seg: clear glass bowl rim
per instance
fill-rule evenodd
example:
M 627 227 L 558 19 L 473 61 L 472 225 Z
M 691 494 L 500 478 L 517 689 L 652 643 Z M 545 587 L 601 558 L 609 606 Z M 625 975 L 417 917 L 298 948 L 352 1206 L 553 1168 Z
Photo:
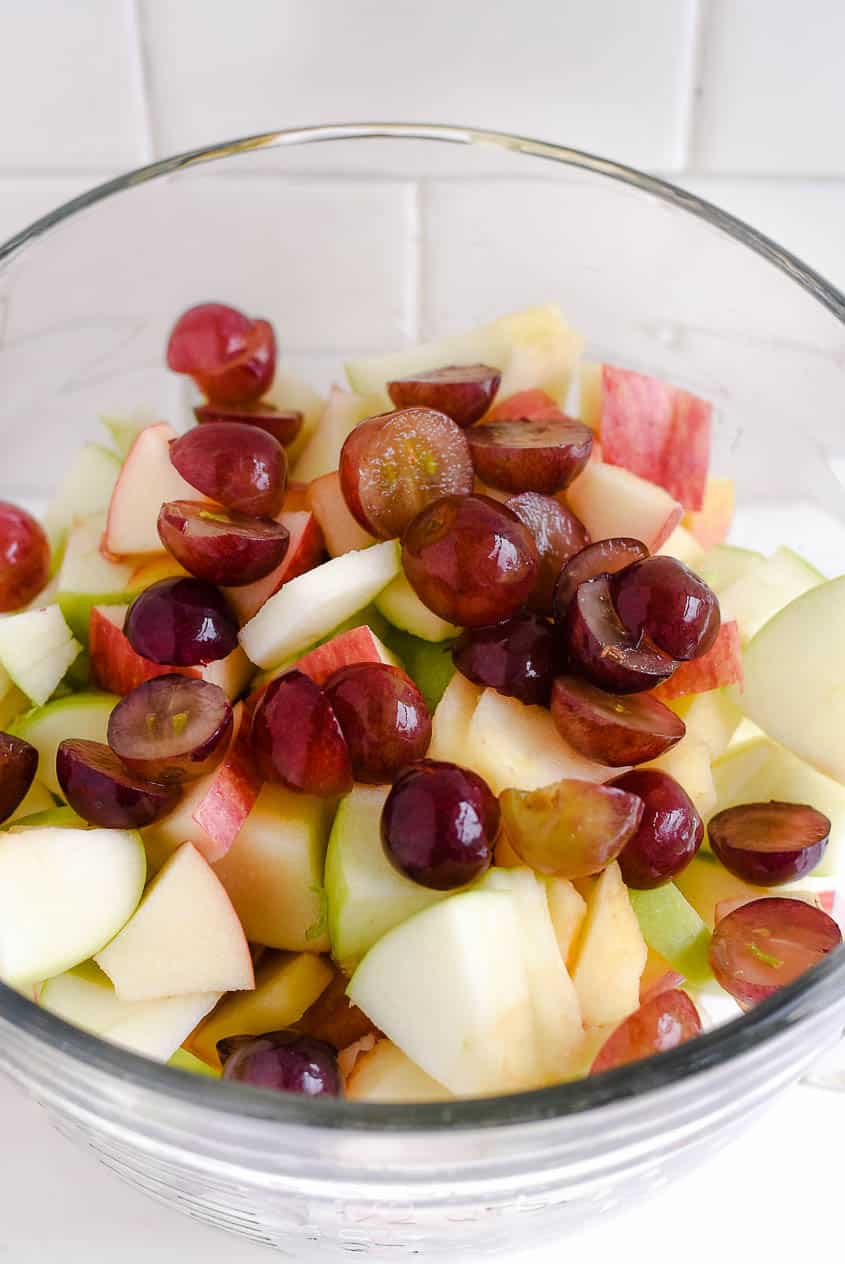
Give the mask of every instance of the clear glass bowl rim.
M 817 1013 L 845 989 L 845 947 L 838 948 L 805 975 L 754 1010 L 670 1052 L 590 1078 L 503 1097 L 407 1105 L 357 1103 L 333 1099 L 311 1099 L 244 1088 L 159 1064 L 110 1044 L 67 1023 L 0 982 L 0 1018 L 93 1071 L 146 1092 L 160 1094 L 233 1121 L 251 1119 L 304 1127 L 376 1132 L 435 1132 L 457 1128 L 484 1128 L 523 1124 L 576 1114 L 652 1092 L 740 1057 Z M 825 307 L 845 326 L 845 295 L 798 258 L 739 219 L 703 199 L 655 176 L 580 150 L 507 133 L 457 125 L 365 122 L 282 129 L 201 148 L 152 163 L 95 187 L 49 212 L 0 246 L 0 265 L 5 265 L 32 241 L 81 211 L 116 194 L 185 169 L 258 150 L 339 141 L 386 139 L 487 146 L 552 161 L 620 182 L 696 216 L 770 261 Z

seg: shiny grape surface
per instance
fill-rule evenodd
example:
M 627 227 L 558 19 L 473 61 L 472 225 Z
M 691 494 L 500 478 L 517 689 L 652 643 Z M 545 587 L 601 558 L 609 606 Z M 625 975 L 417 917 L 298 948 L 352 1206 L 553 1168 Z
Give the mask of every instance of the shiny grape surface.
M 123 630 L 133 649 L 143 657 L 161 665 L 184 666 L 202 665 L 225 658 L 238 645 L 238 624 L 224 598 L 217 588 L 200 579 L 176 577 L 158 581 L 139 595 L 129 608 Z
M 257 400 L 272 384 L 275 371 L 276 346 L 273 328 L 265 319 L 252 320 L 236 309 L 220 303 L 203 303 L 190 308 L 179 317 L 169 337 L 166 356 L 168 365 L 173 371 L 191 376 L 209 400 L 221 404 L 240 404 Z
M 828 845 L 831 825 L 829 818 L 808 805 L 772 801 L 746 804 L 724 810 L 713 817 L 708 824 L 708 836 L 712 850 L 725 867 L 738 877 L 754 885 L 768 887 L 798 880 L 811 872 L 818 865 Z
M 289 545 L 289 531 L 273 518 L 251 516 L 193 501 L 166 502 L 159 512 L 158 531 L 161 541 L 174 558 L 195 577 L 210 583 L 232 587 L 248 585 L 265 577 L 283 561 Z
M 578 752 L 597 762 L 616 767 L 641 764 L 657 758 L 681 739 L 686 731 L 685 724 L 671 709 L 648 693 L 620 695 L 609 693 L 577 677 L 561 675 L 554 683 L 551 706 L 552 716 L 562 737 Z
M 66 801 L 75 812 L 90 824 L 103 828 L 140 829 L 171 812 L 179 801 L 180 789 L 176 784 L 166 785 L 146 780 L 126 770 L 108 745 L 94 741 L 70 739 L 60 742 L 56 757 L 56 775 Z
M 443 761 L 423 760 L 400 773 L 385 802 L 381 820 L 381 838 L 387 858 L 402 875 L 423 886 L 438 890 L 451 890 L 465 886 L 486 871 L 492 861 L 492 850 L 500 823 L 499 804 L 486 782 L 474 772 Z
M 670 677 L 678 664 L 660 649 L 640 642 L 630 634 L 621 622 L 613 604 L 609 577 L 604 574 L 580 583 L 566 609 L 563 630 L 571 671 L 609 692 L 621 694 L 642 692 L 661 683 Z
M 609 784 L 638 796 L 643 802 L 643 814 L 638 828 L 618 857 L 625 884 L 635 889 L 648 889 L 662 885 L 684 869 L 694 857 L 704 838 L 704 827 L 700 815 L 684 789 L 674 778 L 657 769 L 635 769 L 619 776 Z
M 484 364 L 453 365 L 387 382 L 387 391 L 396 408 L 401 409 L 416 407 L 430 408 L 444 413 L 462 428 L 466 428 L 481 418 L 493 402 L 501 380 L 501 373 L 496 369 Z
M 611 575 L 630 565 L 634 562 L 649 557 L 649 552 L 645 544 L 633 538 L 613 537 L 589 544 L 569 559 L 560 574 L 556 584 L 553 601 L 555 616 L 560 622 L 564 620 L 570 603 L 581 582 L 603 575 Z
M 227 422 L 252 426 L 265 431 L 284 446 L 291 443 L 298 435 L 303 423 L 303 413 L 298 410 L 281 410 L 264 400 L 254 404 L 234 405 L 221 405 L 207 402 L 194 408 L 194 413 L 198 423 Z
M 563 566 L 590 543 L 589 533 L 579 519 L 556 499 L 536 492 L 525 492 L 507 499 L 506 505 L 531 532 L 538 553 L 540 566 L 536 585 L 528 600 L 528 605 L 542 614 L 552 614 L 555 587 Z
M 748 902 L 718 921 L 710 945 L 709 960 L 717 981 L 745 1010 L 759 1003 L 815 965 L 842 942 L 841 932 L 835 921 L 821 910 L 801 900 L 777 897 L 769 897 Z
M 340 796 L 351 790 L 353 782 L 352 764 L 349 747 L 328 697 L 322 688 L 301 672 L 293 669 L 271 682 L 260 697 L 252 720 L 251 743 L 258 771 L 264 779 L 279 782 L 292 789 L 324 797 Z
M 125 768 L 136 775 L 154 781 L 179 782 L 208 774 L 222 762 L 232 736 L 233 724 L 232 709 L 223 691 L 216 685 L 199 679 L 174 674 L 157 677 L 141 684 L 122 698 L 110 715 L 108 727 L 108 743 Z
M 223 1065 L 223 1078 L 253 1087 L 308 1096 L 342 1096 L 342 1083 L 335 1049 L 326 1043 L 290 1030 L 283 1030 L 256 1037 L 235 1037 L 219 1042 L 218 1049 Z
M 445 620 L 463 627 L 478 627 L 504 620 L 522 606 L 534 589 L 539 569 L 537 553 L 531 533 L 507 507 L 484 495 L 447 496 L 424 509 L 408 527 L 403 540 L 403 564 L 407 578 L 424 604 Z
M 494 625 L 468 629 L 459 637 L 453 649 L 453 661 L 460 672 L 475 683 L 492 688 L 505 695 L 515 697 L 526 704 L 547 705 L 550 699 L 553 681 L 563 666 L 562 655 L 556 630 L 545 618 L 530 611 L 521 611 Z
M 425 757 L 431 737 L 431 719 L 421 692 L 402 670 L 386 664 L 361 662 L 339 669 L 326 682 L 324 689 L 348 744 L 355 780 L 371 783 L 390 782 L 402 768 Z
M 9 818 L 20 805 L 33 783 L 38 766 L 39 757 L 38 752 L 31 744 L 20 738 L 0 731 L 0 824 Z
M 28 512 L 9 502 L 0 501 L 0 613 L 15 611 L 29 604 L 41 591 L 48 581 L 50 568 L 50 550 L 47 538 L 41 526 Z
M 566 779 L 533 791 L 506 789 L 500 796 L 503 824 L 508 842 L 523 862 L 539 873 L 573 879 L 595 875 L 617 858 L 638 828 L 643 814 L 643 803 L 637 795 L 622 789 L 576 779 Z
M 672 989 L 660 993 L 645 1002 L 612 1033 L 600 1050 L 591 1067 L 592 1075 L 670 1050 L 701 1033 L 702 1027 L 698 1012 L 691 998 L 683 991 Z
M 472 428 L 467 432 L 473 464 L 478 477 L 488 486 L 511 492 L 531 491 L 550 494 L 564 489 L 581 473 L 589 458 L 593 442 L 593 432 L 580 422 L 560 414 L 560 419 L 518 420 L 486 423 Z
M 287 456 L 281 444 L 264 430 L 234 422 L 215 422 L 197 426 L 170 443 L 170 456 L 172 464 L 187 482 L 205 496 L 225 507 L 248 515 L 273 517 L 281 511 L 285 495 L 287 476 Z
M 715 593 L 683 563 L 670 556 L 654 556 L 637 562 L 615 575 L 612 585 L 613 602 L 621 621 L 633 637 L 639 639 L 644 633 L 661 649 L 675 659 L 685 661 L 701 656 L 713 645 L 720 627 L 720 607 Z

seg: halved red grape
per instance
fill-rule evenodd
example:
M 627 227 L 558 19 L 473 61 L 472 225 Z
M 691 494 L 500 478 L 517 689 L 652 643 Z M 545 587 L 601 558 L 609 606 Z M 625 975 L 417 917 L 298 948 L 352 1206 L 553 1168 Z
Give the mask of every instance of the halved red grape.
M 373 783 L 390 782 L 401 768 L 424 757 L 431 739 L 431 719 L 422 694 L 403 671 L 387 664 L 360 662 L 341 668 L 329 677 L 324 688 L 348 744 L 355 780 Z
M 658 647 L 677 660 L 686 661 L 704 654 L 714 643 L 720 627 L 720 607 L 715 593 L 683 563 L 672 557 L 663 555 L 650 557 L 635 563 L 615 575 L 612 585 L 613 600 L 620 619 L 631 635 L 638 639 L 645 633 Z
M 217 685 L 200 679 L 173 674 L 157 677 L 143 683 L 124 696 L 111 713 L 108 726 L 108 743 L 125 768 L 136 775 L 153 781 L 180 782 L 210 773 L 223 759 L 232 736 L 233 712 L 225 694 Z
M 767 887 L 798 880 L 813 870 L 822 858 L 828 844 L 831 824 L 828 818 L 810 806 L 783 802 L 772 801 L 746 804 L 727 809 L 715 815 L 708 824 L 708 836 L 712 850 L 725 867 L 738 877 L 755 885 Z
M 143 828 L 172 811 L 178 802 L 181 792 L 178 785 L 152 782 L 127 771 L 107 744 L 89 740 L 71 739 L 60 742 L 56 756 L 56 775 L 66 801 L 75 812 L 90 824 L 104 828 L 129 829 Z
M 590 543 L 589 533 L 578 518 L 555 498 L 536 492 L 525 492 L 507 499 L 506 504 L 532 533 L 539 557 L 540 569 L 536 586 L 528 601 L 530 607 L 544 614 L 552 614 L 555 586 L 562 568 L 570 559 Z
M 662 651 L 632 637 L 619 619 L 612 601 L 609 576 L 599 575 L 580 584 L 567 608 L 563 629 L 571 670 L 610 692 L 621 693 L 642 692 L 661 683 L 672 675 L 678 664 Z
M 748 1009 L 793 981 L 842 942 L 841 932 L 835 921 L 823 911 L 801 900 L 779 897 L 768 897 L 746 903 L 721 919 L 715 929 L 709 951 L 710 964 L 717 981 L 744 1009 Z
M 297 436 L 303 424 L 303 412 L 296 410 L 281 410 L 266 401 L 261 401 L 252 404 L 230 405 L 215 404 L 207 402 L 194 408 L 194 413 L 198 423 L 228 422 L 254 426 L 269 433 L 283 446 L 291 443 Z
M 431 408 L 444 413 L 463 429 L 481 418 L 491 405 L 502 379 L 499 370 L 483 364 L 467 365 L 454 365 L 387 382 L 387 392 L 397 409 L 417 407 Z
M 203 665 L 224 658 L 236 648 L 238 641 L 238 624 L 219 589 L 204 581 L 194 578 L 174 577 L 155 582 L 138 596 L 128 610 L 124 627 L 124 633 L 135 651 L 143 657 L 160 664 L 178 666 Z
M 252 746 L 259 774 L 267 780 L 279 782 L 292 789 L 324 797 L 334 797 L 347 793 L 353 785 L 352 765 L 349 748 L 332 705 L 323 689 L 303 673 L 293 669 L 273 681 L 263 692 L 254 713 L 251 734 Z
M 583 469 L 589 458 L 593 442 L 593 432 L 579 421 L 561 415 L 561 419 L 521 420 L 494 422 L 472 428 L 467 434 L 474 467 L 479 478 L 487 485 L 513 492 L 533 491 L 550 494 L 566 488 Z
M 170 443 L 171 462 L 184 479 L 204 495 L 228 508 L 250 515 L 273 517 L 280 512 L 284 501 L 287 477 L 287 456 L 281 445 L 267 431 L 233 422 L 215 422 L 197 426 Z
M 704 838 L 704 827 L 699 813 L 681 785 L 661 769 L 633 769 L 617 777 L 609 784 L 639 797 L 644 805 L 640 824 L 618 858 L 625 883 L 635 889 L 649 889 L 662 885 L 684 869 L 694 857 Z
M 50 562 L 50 550 L 46 535 L 38 522 L 26 511 L 8 502 L 0 502 L 0 612 L 13 611 L 27 605 L 45 586 L 49 578 Z
M 387 859 L 401 874 L 422 886 L 437 890 L 450 890 L 465 886 L 486 871 L 492 861 L 492 851 L 500 821 L 499 804 L 486 782 L 472 771 L 444 761 L 423 760 L 400 773 L 385 802 L 381 820 L 381 837 Z
M 161 541 L 176 560 L 194 576 L 212 583 L 232 587 L 247 585 L 264 578 L 282 562 L 289 546 L 289 530 L 273 518 L 255 517 L 193 501 L 166 502 L 159 512 L 158 531 Z
M 282 1030 L 255 1037 L 249 1036 L 228 1038 L 219 1042 L 217 1047 L 223 1064 L 223 1078 L 254 1087 L 309 1096 L 342 1096 L 342 1082 L 335 1049 L 326 1043 L 291 1030 Z
M 20 805 L 32 785 L 38 766 L 39 757 L 37 749 L 24 740 L 4 732 L 0 732 L 0 823 L 8 819 Z
M 551 785 L 531 791 L 507 789 L 500 794 L 500 801 L 506 837 L 514 851 L 528 866 L 540 873 L 571 879 L 583 878 L 598 873 L 617 858 L 638 827 L 643 813 L 643 803 L 637 795 L 615 787 L 576 779 L 564 779 Z
M 615 573 L 637 561 L 649 557 L 649 552 L 645 544 L 633 538 L 615 537 L 597 541 L 588 545 L 569 559 L 560 574 L 556 584 L 553 601 L 556 618 L 562 622 L 572 598 L 580 584 L 586 580 Z
M 635 765 L 653 760 L 676 744 L 685 734 L 685 723 L 669 708 L 647 692 L 621 696 L 609 693 L 577 677 L 561 676 L 554 683 L 551 707 L 552 715 L 559 732 L 574 749 L 597 762 L 612 766 Z
M 167 349 L 167 364 L 173 371 L 190 375 L 210 400 L 219 403 L 245 403 L 259 398 L 272 382 L 275 370 L 276 344 L 272 327 L 265 319 L 252 320 L 236 309 L 220 303 L 203 303 L 190 308 L 179 317 L 169 337 Z
M 403 538 L 403 563 L 406 576 L 423 603 L 442 618 L 457 625 L 478 627 L 505 619 L 527 600 L 535 585 L 539 567 L 536 548 L 530 532 L 508 508 L 485 495 L 447 496 L 424 509 L 409 526 Z
M 341 450 L 339 471 L 342 492 L 350 510 L 364 528 L 381 539 L 398 537 L 421 510 L 443 496 L 470 492 L 473 484 L 472 463 L 465 433 L 446 414 L 427 408 L 409 408 L 370 419 L 354 429 Z
M 700 1034 L 702 1030 L 701 1021 L 694 1003 L 686 993 L 676 989 L 661 992 L 649 999 L 615 1029 L 602 1046 L 591 1067 L 592 1075 L 667 1051 Z
M 562 668 L 562 655 L 556 631 L 546 619 L 530 611 L 522 611 L 496 624 L 466 630 L 457 641 L 453 649 L 453 661 L 460 672 L 475 683 L 492 688 L 505 695 L 515 697 L 527 704 L 548 705 L 554 678 Z

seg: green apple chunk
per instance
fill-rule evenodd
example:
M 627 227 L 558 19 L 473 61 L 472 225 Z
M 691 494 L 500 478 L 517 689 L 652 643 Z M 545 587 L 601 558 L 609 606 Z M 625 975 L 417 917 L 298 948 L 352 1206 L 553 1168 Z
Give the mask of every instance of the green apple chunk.
M 614 861 L 603 871 L 589 894 L 586 915 L 576 949 L 572 971 L 572 976 L 586 1028 L 618 1023 L 638 1008 L 640 979 L 646 962 L 647 946 L 630 897 L 637 893 L 629 892 L 622 879 L 618 863 Z
M 460 629 L 439 617 L 426 607 L 415 592 L 403 571 L 375 598 L 376 607 L 384 617 L 397 628 L 427 642 L 441 642 L 459 636 Z
M 390 787 L 357 785 L 340 803 L 330 835 L 325 866 L 325 887 L 328 906 L 328 932 L 333 956 L 348 973 L 381 937 L 394 927 L 420 911 L 444 899 L 449 893 L 428 889 L 402 876 L 390 863 L 384 854 L 380 833 L 381 812 Z
M 395 1045 L 387 1039 L 380 1039 L 370 1051 L 359 1057 L 347 1081 L 345 1095 L 348 1100 L 386 1103 L 444 1101 L 452 1098 L 453 1094 L 418 1067 Z
M 88 823 L 72 809 L 66 806 L 56 806 L 51 800 L 52 807 L 24 816 L 14 818 L 1 828 L 5 830 L 11 829 L 18 831 L 33 829 L 38 829 L 49 826 L 57 826 L 75 829 L 89 829 Z
M 420 689 L 429 711 L 434 713 L 456 673 L 452 657 L 452 642 L 433 642 L 421 639 L 387 624 L 387 630 L 381 633 L 382 638 Z
M 141 899 L 146 872 L 146 861 L 140 837 L 136 832 L 104 829 L 84 830 L 55 827 L 6 832 L 0 836 L 0 978 L 14 985 L 36 982 L 68 970 L 101 950 L 129 920 Z
M 822 574 L 789 548 L 781 547 L 770 557 L 757 562 L 718 593 L 723 623 L 734 619 L 738 625 L 742 643 L 746 644 L 778 612 L 799 596 L 825 582 Z
M 659 954 L 692 985 L 701 984 L 713 979 L 708 958 L 710 933 L 699 915 L 673 882 L 650 890 L 630 890 L 629 897 L 644 938 L 649 947 Z
M 677 888 L 699 916 L 709 931 L 713 930 L 716 920 L 716 907 L 724 901 L 748 901 L 773 895 L 785 894 L 784 888 L 774 892 L 748 883 L 730 873 L 710 851 L 702 850 L 686 868 L 674 880 Z
M 522 926 L 513 899 L 505 892 L 468 891 L 451 897 L 420 912 L 384 935 L 362 960 L 349 985 L 348 996 L 420 1069 L 458 1096 L 506 1093 L 536 1086 L 538 1059 L 533 1006 L 524 962 Z
M 318 425 L 293 466 L 291 477 L 296 481 L 307 483 L 338 469 L 341 449 L 349 433 L 363 420 L 383 412 L 385 408 L 384 395 L 361 395 L 333 385 Z
M 73 522 L 104 511 L 108 508 L 116 480 L 120 471 L 120 461 L 114 453 L 100 444 L 86 443 L 79 450 L 67 471 L 55 498 L 46 512 L 44 524 L 53 551 L 60 550 L 63 546 L 67 531 Z
M 825 582 L 803 594 L 773 617 L 752 640 L 744 654 L 744 690 L 741 701 L 745 714 L 768 735 L 821 772 L 841 782 L 845 780 L 845 657 L 841 651 L 845 638 L 845 577 Z
M 32 744 L 39 752 L 39 778 L 51 793 L 61 797 L 62 792 L 56 777 L 55 763 L 58 746 L 66 738 L 84 739 L 106 743 L 109 717 L 119 698 L 114 695 L 97 692 L 86 692 L 55 700 L 43 706 L 32 709 L 14 721 L 11 732 Z
M 52 605 L 3 616 L 0 620 L 0 665 L 16 685 L 38 706 L 46 703 L 81 650 L 57 605 Z
M 323 873 L 333 802 L 294 792 L 276 784 L 266 783 L 230 850 L 214 865 L 214 871 L 227 891 L 250 942 L 293 951 L 323 952 L 329 950 Z
M 3 823 L 6 828 L 27 818 L 51 812 L 57 808 L 53 797 L 44 784 L 35 779 L 26 795 L 12 815 Z
M 364 550 L 341 555 L 287 582 L 241 630 L 241 643 L 251 661 L 265 669 L 274 667 L 308 647 L 369 604 L 399 572 L 401 559 L 399 541 L 388 540 Z

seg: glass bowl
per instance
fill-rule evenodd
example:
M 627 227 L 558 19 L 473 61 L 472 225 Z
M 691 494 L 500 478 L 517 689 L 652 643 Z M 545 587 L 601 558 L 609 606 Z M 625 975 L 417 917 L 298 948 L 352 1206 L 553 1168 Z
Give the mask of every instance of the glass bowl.
M 82 437 L 96 437 L 96 415 L 144 408 L 175 421 L 185 413 L 182 384 L 162 368 L 162 348 L 175 314 L 192 303 L 216 297 L 273 320 L 282 338 L 282 364 L 325 384 L 344 357 L 462 328 L 522 306 L 555 301 L 588 341 L 589 353 L 668 378 L 716 401 L 715 469 L 737 481 L 741 541 L 770 548 L 786 541 L 832 572 L 843 554 L 845 298 L 789 253 L 724 212 L 658 179 L 577 151 L 502 134 L 454 127 L 369 124 L 281 131 L 165 160 L 98 188 L 43 218 L 0 249 L 0 424 L 5 454 L 0 495 L 42 502 Z M 665 1055 L 585 1081 L 503 1098 L 405 1107 L 299 1100 L 212 1082 L 141 1059 L 87 1036 L 0 985 L 0 1068 L 44 1104 L 59 1129 L 95 1150 L 114 1171 L 158 1199 L 305 1261 L 360 1251 L 385 1260 L 423 1252 L 451 1259 L 540 1242 L 647 1193 L 722 1144 L 837 1040 L 845 1024 L 845 951 L 840 950 L 757 1010 Z

